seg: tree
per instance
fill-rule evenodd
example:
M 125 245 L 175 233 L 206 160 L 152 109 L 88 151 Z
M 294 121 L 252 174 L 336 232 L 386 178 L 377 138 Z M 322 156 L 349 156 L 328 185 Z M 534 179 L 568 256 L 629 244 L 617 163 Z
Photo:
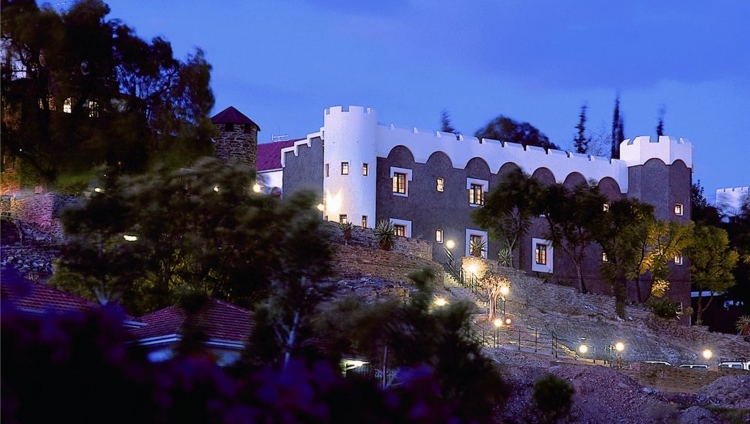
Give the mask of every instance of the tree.
M 663 136 L 664 134 L 664 121 L 665 107 L 663 106 L 659 109 L 658 122 L 656 129 L 657 136 Z
M 704 187 L 702 187 L 699 180 L 691 185 L 691 217 L 694 222 L 714 226 L 720 226 L 722 222 L 722 217 L 718 208 L 710 205 L 704 196 Z
M 504 276 L 492 271 L 487 271 L 479 282 L 487 292 L 489 300 L 488 316 L 486 320 L 491 321 L 495 318 L 497 312 L 496 309 L 498 302 L 507 292 L 510 286 L 510 281 Z
M 524 146 L 538 146 L 547 149 L 559 149 L 558 146 L 550 142 L 548 138 L 536 128 L 527 122 L 520 123 L 506 116 L 500 115 L 490 121 L 486 126 L 476 131 L 474 135 L 478 138 L 484 138 L 521 144 Z
M 458 135 L 461 133 L 454 128 L 453 128 L 450 122 L 450 117 L 448 111 L 444 109 L 441 113 L 441 120 L 440 118 L 441 126 L 441 132 L 452 133 Z
M 4 162 L 17 161 L 16 166 L 32 173 L 44 184 L 56 184 L 61 174 L 88 174 L 93 164 L 107 163 L 120 171 L 139 172 L 145 169 L 150 159 L 175 156 L 170 153 L 175 148 L 183 158 L 182 167 L 211 149 L 210 137 L 213 127 L 207 117 L 215 101 L 209 86 L 211 68 L 200 49 L 183 62 L 173 58 L 171 44 L 158 36 L 150 44 L 137 37 L 131 29 L 117 20 L 106 20 L 110 8 L 99 0 L 76 1 L 67 11 L 59 13 L 48 4 L 38 7 L 34 0 L 2 2 L 2 27 L 3 49 L 2 74 L 3 133 L 2 156 Z
M 650 204 L 641 202 L 635 199 L 622 199 L 611 202 L 608 213 L 600 215 L 589 224 L 594 238 L 601 247 L 605 258 L 600 267 L 601 275 L 612 287 L 616 303 L 616 312 L 622 319 L 625 315 L 626 287 L 628 276 L 633 277 L 633 270 L 637 269 L 642 257 L 643 240 L 650 224 L 654 222 L 654 207 Z
M 625 140 L 624 133 L 624 129 L 623 118 L 620 112 L 620 106 L 619 93 L 616 98 L 612 124 L 611 141 L 611 151 L 610 158 L 615 159 L 619 159 L 620 155 L 620 143 Z
M 292 194 L 281 200 L 273 196 L 253 193 L 251 188 L 255 182 L 255 171 L 242 164 L 225 165 L 206 157 L 191 168 L 173 171 L 164 168 L 143 175 L 111 177 L 80 206 L 65 211 L 61 219 L 69 242 L 64 246 L 53 283 L 63 289 L 103 300 L 119 300 L 132 315 L 150 311 L 174 304 L 179 287 L 185 287 L 247 307 L 268 297 L 272 287 L 309 281 L 316 282 L 328 272 L 330 259 L 327 237 L 320 229 L 320 219 L 313 206 L 316 202 L 313 193 L 303 192 Z
M 580 290 L 582 294 L 587 292 L 582 270 L 586 252 L 589 246 L 596 242 L 589 223 L 598 221 L 600 215 L 604 213 L 604 205 L 608 203 L 608 199 L 601 193 L 595 184 L 584 184 L 576 185 L 572 191 L 561 184 L 555 184 L 545 187 L 539 197 L 537 211 L 545 217 L 548 227 L 545 237 L 552 242 L 554 247 L 564 252 L 575 266 Z
M 487 422 L 492 415 L 493 409 L 504 401 L 507 396 L 507 388 L 494 363 L 482 353 L 481 345 L 469 337 L 472 309 L 470 302 L 459 302 L 439 307 L 434 306 L 434 274 L 429 268 L 409 275 L 417 288 L 409 297 L 408 302 L 386 301 L 364 306 L 359 299 L 349 299 L 329 305 L 317 319 L 318 339 L 327 351 L 336 351 L 357 357 L 363 357 L 374 366 L 379 366 L 381 371 L 394 370 L 398 380 L 406 379 L 428 366 L 432 370 L 438 386 L 429 390 L 437 390 L 444 403 L 451 407 L 455 406 L 460 415 L 469 422 Z
M 641 259 L 636 269 L 634 267 L 636 290 L 639 302 L 644 302 L 648 300 L 647 296 L 662 297 L 669 288 L 668 276 L 670 271 L 668 264 L 676 257 L 681 256 L 683 251 L 690 246 L 693 240 L 693 223 L 682 223 L 674 221 L 654 221 L 648 231 L 647 238 L 643 244 Z M 645 298 L 641 293 L 641 276 L 650 274 L 650 287 Z
M 540 191 L 540 183 L 516 168 L 503 176 L 499 183 L 487 196 L 483 206 L 473 211 L 471 217 L 473 222 L 481 228 L 488 231 L 490 238 L 500 241 L 503 248 L 507 248 L 512 252 L 516 250 L 522 237 L 528 230 L 535 216 L 535 197 Z
M 585 124 L 587 119 L 586 116 L 587 105 L 585 104 L 581 106 L 581 111 L 579 115 L 579 122 L 575 127 L 578 131 L 577 135 L 574 139 L 574 146 L 576 153 L 584 154 L 588 152 L 588 146 L 591 141 L 591 137 L 587 138 L 585 133 L 586 129 Z
M 738 253 L 730 248 L 728 235 L 726 231 L 717 227 L 702 225 L 696 225 L 694 230 L 693 243 L 687 250 L 687 256 L 691 263 L 690 267 L 692 284 L 699 294 L 697 302 L 696 322 L 699 326 L 702 322 L 702 315 L 709 306 L 713 298 L 713 293 L 722 293 L 735 284 L 735 280 L 732 271 L 739 258 Z M 702 293 L 709 290 L 712 294 L 704 307 Z

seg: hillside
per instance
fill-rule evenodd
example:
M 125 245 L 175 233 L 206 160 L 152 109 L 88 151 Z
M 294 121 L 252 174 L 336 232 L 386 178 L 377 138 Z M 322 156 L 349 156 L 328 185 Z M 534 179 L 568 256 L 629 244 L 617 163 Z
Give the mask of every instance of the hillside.
M 506 300 L 506 315 L 514 320 L 511 326 L 497 331 L 486 319 L 486 306 L 468 290 L 441 271 L 440 264 L 395 252 L 388 252 L 356 246 L 340 246 L 336 248 L 336 280 L 344 292 L 356 293 L 372 300 L 380 296 L 407 296 L 411 288 L 407 275 L 426 266 L 438 270 L 440 277 L 435 286 L 435 294 L 449 300 L 470 299 L 476 302 L 475 330 L 487 342 L 485 353 L 499 364 L 512 387 L 512 397 L 498 413 L 498 422 L 515 422 L 529 409 L 534 380 L 548 372 L 570 381 L 576 390 L 573 412 L 579 422 L 619 422 L 623 423 L 692 422 L 720 423 L 729 422 L 709 410 L 725 408 L 750 423 L 750 372 L 715 369 L 718 358 L 750 357 L 750 345 L 737 336 L 708 332 L 705 328 L 680 326 L 677 322 L 657 318 L 645 307 L 634 305 L 627 306 L 627 320 L 618 319 L 614 313 L 614 298 L 605 296 L 583 295 L 572 288 L 546 283 L 513 270 L 505 271 L 511 282 L 511 291 Z M 646 360 L 666 361 L 676 365 L 688 363 L 707 363 L 699 356 L 706 347 L 715 353 L 711 370 L 692 370 L 641 363 Z M 608 347 L 617 341 L 625 342 L 622 369 L 611 367 L 613 358 Z M 584 357 L 576 357 L 574 350 L 583 340 L 591 349 Z M 557 350 L 553 349 L 550 333 L 556 334 Z

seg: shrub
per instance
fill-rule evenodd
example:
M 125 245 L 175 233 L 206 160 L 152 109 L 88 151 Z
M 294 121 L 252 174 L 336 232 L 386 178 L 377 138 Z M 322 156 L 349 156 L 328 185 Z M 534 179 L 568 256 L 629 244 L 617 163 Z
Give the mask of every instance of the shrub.
M 345 223 L 341 223 L 339 224 L 341 229 L 345 244 L 348 244 L 352 237 L 352 233 L 354 228 L 353 224 L 351 222 L 347 222 Z
M 375 228 L 375 234 L 376 240 L 378 244 L 381 249 L 386 251 L 391 249 L 395 243 L 396 239 L 395 231 L 393 225 L 390 221 L 386 220 L 380 220 L 377 224 Z
M 652 310 L 655 315 L 662 318 L 672 319 L 678 317 L 678 303 L 670 301 L 668 298 L 665 298 L 660 300 L 651 300 L 650 305 Z
M 572 403 L 572 398 L 575 391 L 571 384 L 567 381 L 551 374 L 548 374 L 538 379 L 535 383 L 532 396 L 536 409 L 534 416 L 533 422 L 546 423 L 552 423 L 565 422 L 569 420 Z

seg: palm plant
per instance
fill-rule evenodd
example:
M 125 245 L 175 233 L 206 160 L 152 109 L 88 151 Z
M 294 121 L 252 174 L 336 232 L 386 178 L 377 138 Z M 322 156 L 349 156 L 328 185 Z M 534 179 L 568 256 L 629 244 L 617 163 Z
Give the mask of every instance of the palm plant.
M 395 243 L 396 237 L 394 227 L 392 223 L 388 220 L 380 220 L 377 224 L 375 228 L 375 234 L 376 240 L 379 246 L 383 250 L 390 250 Z

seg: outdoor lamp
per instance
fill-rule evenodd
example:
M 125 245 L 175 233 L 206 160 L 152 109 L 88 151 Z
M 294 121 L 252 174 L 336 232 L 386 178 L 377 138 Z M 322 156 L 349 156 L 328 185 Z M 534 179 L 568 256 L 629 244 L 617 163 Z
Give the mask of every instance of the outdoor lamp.
M 621 353 L 624 349 L 625 347 L 624 343 L 620 342 L 617 342 L 615 345 L 615 349 L 616 351 Z

